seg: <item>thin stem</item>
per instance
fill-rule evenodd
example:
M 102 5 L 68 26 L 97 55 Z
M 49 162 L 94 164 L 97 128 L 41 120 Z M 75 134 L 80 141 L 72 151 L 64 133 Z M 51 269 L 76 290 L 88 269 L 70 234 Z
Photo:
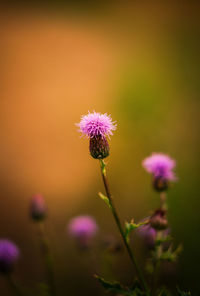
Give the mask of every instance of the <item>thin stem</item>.
M 138 279 L 139 278 L 144 289 L 147 293 L 148 296 L 149 294 L 150 296 L 148 287 L 142 273 L 129 244 L 125 236 L 124 230 L 123 230 L 121 222 L 116 210 L 113 199 L 111 193 L 108 181 L 106 174 L 106 170 L 104 161 L 102 160 L 100 160 L 101 171 L 104 185 L 106 192 L 108 198 L 110 203 L 111 209 L 113 215 L 118 228 L 125 246 L 127 250 L 128 254 L 135 269 L 138 275 Z
M 53 265 L 51 253 L 49 247 L 48 239 L 46 237 L 44 226 L 45 225 L 41 222 L 39 223 L 38 224 L 38 231 L 40 240 L 41 250 L 43 254 L 45 262 L 47 277 L 48 287 L 49 285 L 51 295 L 54 296 L 56 295 L 55 283 L 54 276 Z
M 16 296 L 23 296 L 23 295 L 18 286 L 15 282 L 10 274 L 9 274 L 7 275 L 6 276 L 6 277 L 8 284 L 13 292 Z
M 167 196 L 165 191 L 162 191 L 160 194 L 160 199 L 161 209 L 167 210 Z
M 159 270 L 160 264 L 160 258 L 163 252 L 163 246 L 160 242 L 160 244 L 155 246 L 155 252 L 154 265 L 153 282 L 152 292 L 153 296 L 155 291 L 156 293 L 157 280 L 158 282 L 157 275 Z M 167 212 L 168 207 L 167 204 L 167 196 L 166 191 L 162 191 L 160 194 L 160 208 L 165 211 Z M 160 230 L 162 231 L 157 231 L 157 234 L 156 241 L 162 239 L 164 234 L 164 230 Z

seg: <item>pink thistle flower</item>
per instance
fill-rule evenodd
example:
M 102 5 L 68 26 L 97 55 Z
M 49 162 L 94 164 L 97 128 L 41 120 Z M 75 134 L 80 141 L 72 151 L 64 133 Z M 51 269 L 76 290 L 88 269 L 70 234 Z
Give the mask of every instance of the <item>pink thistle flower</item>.
M 112 121 L 110 115 L 98 113 L 96 112 L 91 113 L 89 112 L 88 114 L 81 117 L 81 120 L 79 124 L 77 124 L 79 127 L 79 131 L 84 135 L 90 139 L 89 149 L 90 151 L 91 156 L 96 159 L 103 159 L 109 156 L 110 150 L 108 142 L 106 138 L 108 135 L 108 137 L 114 133 L 112 133 L 116 128 L 116 123 Z
M 18 259 L 20 254 L 18 247 L 11 241 L 7 239 L 0 239 L 0 272 L 3 273 L 8 273 L 12 271 L 14 265 Z
M 42 195 L 38 194 L 34 196 L 33 195 L 30 205 L 30 214 L 33 220 L 38 221 L 39 221 L 43 220 L 46 216 L 47 211 L 47 207 L 44 199 Z
M 87 136 L 88 138 L 92 138 L 100 136 L 100 137 L 104 137 L 108 136 L 113 135 L 112 131 L 116 130 L 116 123 L 112 121 L 111 116 L 106 114 L 108 113 L 103 114 L 95 112 L 92 113 L 88 112 L 88 114 L 81 117 L 81 120 L 79 124 L 76 124 L 80 127 L 79 131 L 83 133 L 82 134 Z
M 150 173 L 156 178 L 161 178 L 167 181 L 175 181 L 176 179 L 175 173 L 173 171 L 174 167 L 175 169 L 176 164 L 175 160 L 172 159 L 167 155 L 160 153 L 154 153 L 149 157 L 148 157 L 143 160 L 142 164 L 146 171 Z
M 90 243 L 91 245 L 91 240 L 93 239 L 96 234 L 98 230 L 98 227 L 96 221 L 91 216 L 85 215 L 83 216 L 78 216 L 71 219 L 68 225 L 68 231 L 71 236 L 75 239 L 80 247 L 85 248 L 89 247 Z

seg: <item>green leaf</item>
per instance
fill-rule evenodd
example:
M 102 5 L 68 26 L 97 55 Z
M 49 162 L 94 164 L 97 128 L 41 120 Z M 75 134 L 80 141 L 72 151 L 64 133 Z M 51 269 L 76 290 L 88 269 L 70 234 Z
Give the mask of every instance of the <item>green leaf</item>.
M 164 261 L 165 260 L 171 262 L 172 262 L 176 261 L 176 257 L 172 252 L 168 251 L 164 252 L 163 252 L 159 259 Z
M 176 249 L 176 250 L 172 252 L 172 246 L 170 246 L 168 250 L 162 253 L 162 254 L 159 259 L 162 260 L 166 260 L 171 262 L 175 262 L 176 261 L 178 256 L 182 251 L 183 248 L 182 245 L 179 245 Z
M 155 242 L 155 245 L 158 246 L 165 242 L 168 242 L 173 240 L 173 238 L 169 235 L 163 238 L 157 238 Z
M 125 291 L 124 287 L 118 282 L 111 282 L 107 281 L 101 277 L 97 275 L 95 275 L 95 276 L 107 292 L 119 293 L 125 295 L 124 293 Z
M 190 292 L 186 292 L 182 291 L 177 287 L 178 295 L 181 296 L 191 296 L 191 293 Z
M 130 224 L 129 222 L 125 222 L 125 236 L 128 242 L 129 238 L 129 236 L 131 232 L 139 227 L 148 223 L 148 221 L 144 221 L 137 224 L 133 222 L 135 221 L 133 220 L 131 220 Z
M 174 252 L 174 253 L 176 256 L 176 257 L 183 251 L 183 247 L 181 243 L 176 249 Z
M 110 203 L 109 198 L 100 192 L 98 194 L 101 199 L 111 208 L 111 204 Z
M 145 296 L 146 294 L 146 293 L 142 291 L 140 285 L 138 281 L 136 280 L 131 287 L 130 289 L 129 287 L 129 290 L 130 294 L 128 295 L 135 296 Z
M 158 296 L 169 296 L 172 294 L 167 290 L 165 289 L 167 288 L 162 288 L 159 292 Z
M 112 293 L 121 295 L 126 296 L 145 296 L 146 294 L 146 293 L 142 291 L 138 282 L 136 281 L 130 288 L 126 287 L 125 287 L 118 282 L 114 281 L 112 282 L 108 281 L 97 275 L 95 275 L 95 276 L 106 291 L 106 292 L 110 292 Z

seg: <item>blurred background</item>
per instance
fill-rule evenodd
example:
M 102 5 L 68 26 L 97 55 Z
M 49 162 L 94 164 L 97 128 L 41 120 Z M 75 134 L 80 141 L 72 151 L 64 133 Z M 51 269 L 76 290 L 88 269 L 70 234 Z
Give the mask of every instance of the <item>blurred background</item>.
M 105 205 L 97 196 L 97 192 L 104 190 L 100 176 L 99 164 L 89 156 L 88 141 L 80 137 L 75 123 L 79 122 L 81 115 L 91 111 L 108 112 L 117 123 L 118 128 L 111 140 L 111 154 L 108 160 L 109 177 L 113 194 L 123 222 L 132 218 L 138 221 L 146 216 L 159 205 L 159 196 L 152 190 L 150 177 L 141 166 L 141 160 L 153 152 L 164 152 L 177 160 L 177 168 L 178 182 L 171 187 L 168 196 L 170 226 L 176 244 L 182 242 L 184 247 L 176 273 L 167 276 L 168 285 L 177 284 L 183 289 L 190 289 L 194 295 L 199 295 L 200 291 L 198 285 L 200 260 L 199 173 L 199 148 L 200 62 L 199 58 L 200 44 L 199 1 L 124 1 L 92 3 L 82 3 L 77 1 L 67 4 L 57 0 L 56 5 L 52 2 L 43 6 L 35 3 L 24 6 L 2 6 L 0 14 L 0 42 L 1 46 L 0 89 L 0 139 L 0 237 L 10 238 L 18 244 L 21 250 L 21 257 L 16 270 L 16 277 L 26 285 L 32 285 L 36 282 L 42 282 L 45 277 L 35 226 L 30 220 L 28 211 L 31 196 L 37 193 L 43 194 L 48 205 L 49 214 L 46 226 L 55 260 L 55 265 L 59 295 L 66 295 L 66 287 L 68 295 L 104 295 L 104 292 L 92 275 L 97 272 L 109 279 L 115 278 L 129 284 L 134 274 L 125 252 L 104 258 L 112 272 L 108 272 L 103 263 L 98 263 L 103 256 L 97 241 L 93 250 L 85 255 L 75 248 L 65 229 L 70 218 L 76 215 L 87 214 L 95 217 L 100 228 L 98 242 L 112 233 L 120 240 L 112 217 Z M 12 295 L 3 278 L 0 277 L 0 296 Z M 143 256 L 135 238 L 132 245 L 143 264 Z

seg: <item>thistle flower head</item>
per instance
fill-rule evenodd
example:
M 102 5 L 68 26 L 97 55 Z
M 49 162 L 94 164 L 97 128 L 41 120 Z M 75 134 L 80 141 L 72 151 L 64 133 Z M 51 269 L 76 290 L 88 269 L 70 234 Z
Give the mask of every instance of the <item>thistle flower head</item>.
M 18 247 L 11 241 L 6 239 L 0 239 L 0 273 L 7 273 L 11 272 L 14 266 L 14 265 L 18 259 L 20 254 Z
M 98 230 L 98 227 L 96 221 L 90 216 L 84 215 L 86 216 L 79 216 L 72 218 L 68 225 L 68 231 L 71 236 L 76 240 L 79 246 L 84 248 L 89 246 L 93 237 L 94 237 Z
M 142 163 L 143 167 L 145 168 L 147 172 L 151 173 L 155 178 L 161 178 L 167 181 L 175 181 L 176 179 L 175 173 L 173 171 L 174 167 L 175 169 L 176 164 L 175 160 L 172 159 L 167 155 L 160 153 L 154 153 L 149 157 L 145 158 Z
M 83 133 L 82 134 L 87 136 L 89 138 L 100 137 L 98 136 L 103 137 L 109 136 L 108 137 L 113 134 L 112 131 L 114 131 L 116 128 L 116 123 L 112 121 L 111 117 L 105 113 L 106 114 L 103 114 L 95 112 L 92 113 L 88 112 L 88 114 L 81 117 L 81 120 L 79 124 L 76 125 L 78 125 L 80 129 L 79 131 Z
M 30 214 L 32 219 L 36 221 L 39 221 L 43 220 L 46 216 L 47 211 L 47 207 L 44 199 L 42 195 L 40 194 L 36 194 L 38 195 L 33 196 L 30 204 Z

